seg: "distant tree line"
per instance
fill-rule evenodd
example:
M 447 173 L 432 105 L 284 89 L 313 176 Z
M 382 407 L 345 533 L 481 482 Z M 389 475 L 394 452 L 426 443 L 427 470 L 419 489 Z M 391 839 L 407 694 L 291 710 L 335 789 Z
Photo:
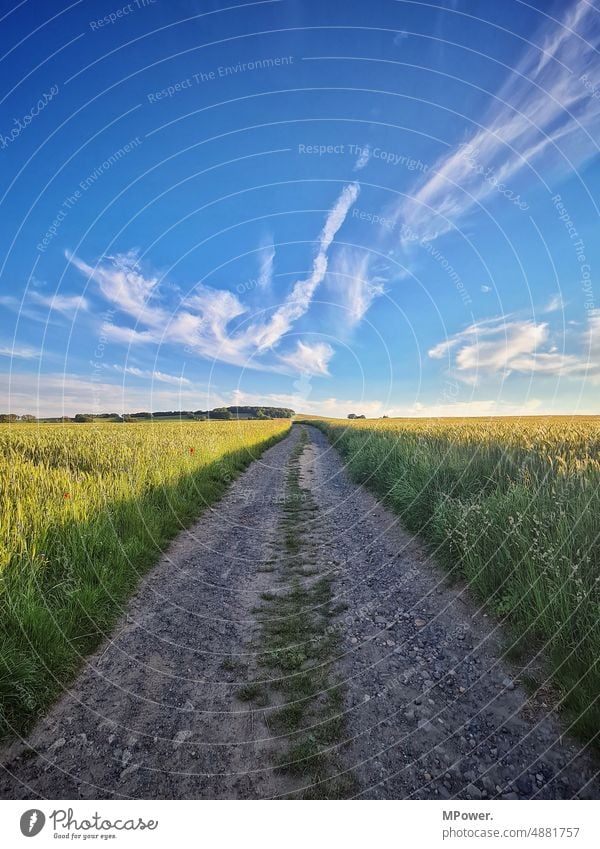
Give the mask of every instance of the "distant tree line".
M 263 420 L 277 418 L 290 418 L 295 414 L 293 409 L 265 406 L 231 406 L 216 408 L 212 410 L 139 412 L 129 414 L 109 413 L 77 413 L 72 419 L 66 416 L 54 418 L 41 419 L 41 421 L 89 423 L 99 420 L 105 420 L 124 423 L 146 420 L 166 418 L 173 418 L 198 421 L 211 420 L 229 420 L 237 418 Z M 5 413 L 0 415 L 0 423 L 23 422 L 35 422 L 39 420 L 33 415 L 21 415 Z
M 5 413 L 6 414 L 0 414 L 0 423 L 7 423 L 20 421 L 23 422 L 35 422 L 38 420 L 35 416 L 27 414 L 21 415 Z

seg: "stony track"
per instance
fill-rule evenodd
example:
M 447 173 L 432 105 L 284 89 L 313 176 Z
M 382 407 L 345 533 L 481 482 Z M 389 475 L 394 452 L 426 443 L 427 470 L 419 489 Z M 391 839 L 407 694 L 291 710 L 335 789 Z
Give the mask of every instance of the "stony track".
M 1 752 L 0 798 L 248 798 L 357 796 L 361 798 L 599 798 L 598 762 L 593 753 L 569 737 L 566 722 L 519 684 L 519 672 L 504 659 L 506 638 L 498 624 L 483 615 L 465 587 L 449 585 L 422 545 L 401 529 L 397 520 L 366 491 L 349 480 L 340 459 L 319 430 L 295 425 L 290 436 L 267 451 L 233 484 L 223 500 L 176 540 L 140 587 L 110 641 L 88 660 L 72 687 L 27 737 Z M 274 650 L 277 623 L 293 615 L 300 635 L 314 622 L 318 637 Z M 301 698 L 290 700 L 290 681 L 302 682 Z

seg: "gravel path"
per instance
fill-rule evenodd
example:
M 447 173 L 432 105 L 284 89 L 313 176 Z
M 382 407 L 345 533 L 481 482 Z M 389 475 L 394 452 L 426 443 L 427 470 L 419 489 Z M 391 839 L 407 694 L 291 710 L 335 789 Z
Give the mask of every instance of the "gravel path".
M 240 699 L 240 689 L 260 676 L 256 662 L 260 595 L 282 586 L 272 565 L 281 549 L 282 507 L 291 452 L 297 446 L 302 428 L 294 426 L 291 436 L 268 450 L 233 484 L 225 498 L 173 544 L 141 586 L 110 642 L 91 658 L 70 690 L 27 738 L 3 751 L 0 798 L 269 798 L 302 792 L 302 778 L 274 769 L 286 750 L 286 740 L 269 730 L 269 709 Z M 598 761 L 566 736 L 558 718 L 529 697 L 502 656 L 502 634 L 496 623 L 482 616 L 464 588 L 448 586 L 443 573 L 428 561 L 426 550 L 398 526 L 396 518 L 345 474 L 341 460 L 319 431 L 308 427 L 309 442 L 301 458 L 301 483 L 317 506 L 307 539 L 299 545 L 317 553 L 321 567 L 334 575 L 333 590 L 339 611 L 330 621 L 339 638 L 334 666 L 344 685 L 344 719 L 339 738 L 330 748 L 337 769 L 352 777 L 353 793 L 364 798 L 598 798 Z

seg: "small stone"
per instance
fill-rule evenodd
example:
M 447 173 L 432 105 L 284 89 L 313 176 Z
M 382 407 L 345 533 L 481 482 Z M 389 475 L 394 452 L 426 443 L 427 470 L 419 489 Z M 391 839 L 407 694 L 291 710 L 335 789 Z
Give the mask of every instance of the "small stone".
M 509 678 L 507 677 L 503 679 L 502 684 L 503 687 L 509 690 L 514 690 L 515 686 L 514 682 Z
M 473 784 L 471 783 L 466 786 L 466 791 L 470 796 L 472 798 L 477 799 L 481 799 L 481 791 Z
M 426 621 L 420 618 L 418 618 L 414 620 L 414 623 L 416 627 L 422 627 L 426 625 Z
M 126 767 L 120 774 L 119 779 L 122 780 L 133 773 L 139 770 L 140 765 L 136 763 L 137 764 L 132 764 Z
M 182 730 L 177 733 L 173 739 L 173 743 L 175 748 L 176 748 L 184 742 L 190 737 L 193 736 L 193 732 L 190 730 Z
M 357 644 L 358 640 L 356 637 L 352 637 L 350 641 L 352 645 L 353 644 Z

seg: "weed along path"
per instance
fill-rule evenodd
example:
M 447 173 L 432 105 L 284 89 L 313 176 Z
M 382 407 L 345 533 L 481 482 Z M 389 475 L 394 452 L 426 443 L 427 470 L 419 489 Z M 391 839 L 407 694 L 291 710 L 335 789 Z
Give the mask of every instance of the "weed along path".
M 317 429 L 295 424 L 289 437 L 269 449 L 234 483 L 221 501 L 175 542 L 142 584 L 109 642 L 89 659 L 72 687 L 27 737 L 2 751 L 1 798 L 464 798 L 598 798 L 598 762 L 589 749 L 567 737 L 565 721 L 551 712 L 547 698 L 526 691 L 503 656 L 506 638 L 460 586 L 450 586 L 423 549 L 371 495 L 348 479 L 339 457 Z

